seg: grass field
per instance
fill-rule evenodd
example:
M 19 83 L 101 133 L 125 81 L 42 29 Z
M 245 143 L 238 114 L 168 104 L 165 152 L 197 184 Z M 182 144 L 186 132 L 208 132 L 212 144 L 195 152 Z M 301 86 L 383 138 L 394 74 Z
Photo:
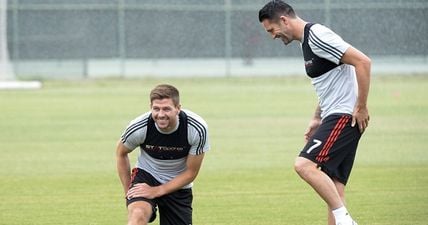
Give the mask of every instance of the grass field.
M 205 118 L 210 126 L 211 150 L 207 155 L 194 187 L 194 225 L 325 225 L 326 209 L 318 196 L 293 171 L 293 160 L 303 145 L 303 134 L 316 106 L 316 97 L 308 79 L 301 77 L 285 77 L 281 78 L 240 78 L 112 80 L 86 81 L 46 81 L 42 90 L 32 91 L 0 91 L 0 225 L 58 225 L 62 224 L 101 225 L 117 225 L 126 223 L 126 212 L 122 190 L 115 168 L 115 143 L 130 120 L 149 109 L 148 93 L 155 84 L 167 82 L 180 88 L 183 107 L 193 110 Z M 361 140 L 355 166 L 348 187 L 348 209 L 361 225 L 428 225 L 428 148 L 426 143 L 428 135 L 428 76 L 373 77 L 369 101 L 371 119 L 369 128 Z M 134 151 L 131 156 L 133 165 L 139 151 Z

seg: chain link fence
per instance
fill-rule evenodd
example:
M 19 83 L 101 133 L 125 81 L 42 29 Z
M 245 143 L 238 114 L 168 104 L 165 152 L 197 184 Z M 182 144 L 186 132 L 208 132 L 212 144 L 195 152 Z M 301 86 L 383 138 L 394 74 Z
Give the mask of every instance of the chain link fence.
M 251 0 L 75 0 L 8 0 L 7 16 L 9 53 L 17 75 L 22 78 L 81 78 L 104 77 L 189 76 L 212 76 L 283 75 L 305 73 L 298 43 L 286 48 L 278 41 L 273 41 L 258 22 L 258 11 L 267 1 Z M 428 71 L 428 0 L 363 0 L 359 1 L 343 0 L 301 0 L 289 2 L 303 19 L 324 24 L 330 27 L 347 41 L 374 59 L 374 72 L 415 73 Z

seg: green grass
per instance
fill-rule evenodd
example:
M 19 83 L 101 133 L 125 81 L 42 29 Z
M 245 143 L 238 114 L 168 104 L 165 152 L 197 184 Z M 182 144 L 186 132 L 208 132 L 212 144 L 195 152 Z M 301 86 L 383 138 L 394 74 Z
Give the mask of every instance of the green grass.
M 303 134 L 316 106 L 316 97 L 308 79 L 301 77 L 286 77 L 282 78 L 239 78 L 112 80 L 86 81 L 46 81 L 42 90 L 30 91 L 0 91 L 0 225 L 47 225 L 51 224 L 114 225 L 126 223 L 126 210 L 121 186 L 115 170 L 115 143 L 130 120 L 149 109 L 148 92 L 158 83 L 172 83 L 181 90 L 182 105 L 204 117 L 208 122 L 212 149 L 207 155 L 194 187 L 194 224 L 207 225 L 280 225 L 317 225 L 326 224 L 326 209 L 319 197 L 293 172 L 293 160 L 303 146 Z M 428 150 L 426 142 L 428 134 L 428 76 L 374 77 L 369 98 L 370 126 L 362 138 L 353 172 L 347 190 L 348 208 L 361 225 L 426 225 L 428 220 Z M 138 152 L 132 153 L 133 165 Z

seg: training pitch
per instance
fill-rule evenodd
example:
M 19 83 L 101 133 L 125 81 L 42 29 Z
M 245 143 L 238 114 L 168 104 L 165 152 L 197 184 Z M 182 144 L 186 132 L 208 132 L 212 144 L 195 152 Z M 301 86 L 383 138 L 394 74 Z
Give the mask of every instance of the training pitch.
M 315 192 L 294 173 L 293 168 L 294 159 L 303 146 L 303 134 L 316 106 L 316 97 L 308 79 L 303 76 L 298 77 L 268 78 L 147 79 L 139 80 L 56 81 L 45 81 L 41 90 L 4 90 L 0 92 L 0 225 L 117 225 L 126 223 L 125 199 L 115 168 L 115 148 L 116 142 L 129 121 L 149 109 L 148 92 L 158 83 L 170 83 L 180 88 L 182 106 L 198 113 L 208 121 L 212 149 L 207 153 L 200 173 L 194 185 L 194 225 L 325 225 L 327 210 Z M 426 143 L 428 135 L 428 76 L 373 76 L 369 99 L 370 124 L 360 143 L 355 165 L 347 189 L 347 204 L 352 215 L 361 225 L 426 225 L 428 220 L 428 148 Z M 132 166 L 138 153 L 136 149 L 131 157 Z

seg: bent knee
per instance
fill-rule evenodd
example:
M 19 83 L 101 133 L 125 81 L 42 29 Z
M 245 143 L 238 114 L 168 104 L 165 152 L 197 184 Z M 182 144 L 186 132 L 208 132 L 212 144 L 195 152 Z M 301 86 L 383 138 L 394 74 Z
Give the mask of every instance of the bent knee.
M 302 175 L 309 171 L 313 169 L 317 169 L 317 165 L 313 162 L 305 158 L 301 157 L 297 157 L 295 161 L 294 168 L 296 172 L 300 175 Z
M 145 202 L 133 202 L 135 203 L 131 203 L 128 207 L 128 219 L 131 221 L 141 221 L 148 222 L 153 212 L 152 207 L 149 203 Z

